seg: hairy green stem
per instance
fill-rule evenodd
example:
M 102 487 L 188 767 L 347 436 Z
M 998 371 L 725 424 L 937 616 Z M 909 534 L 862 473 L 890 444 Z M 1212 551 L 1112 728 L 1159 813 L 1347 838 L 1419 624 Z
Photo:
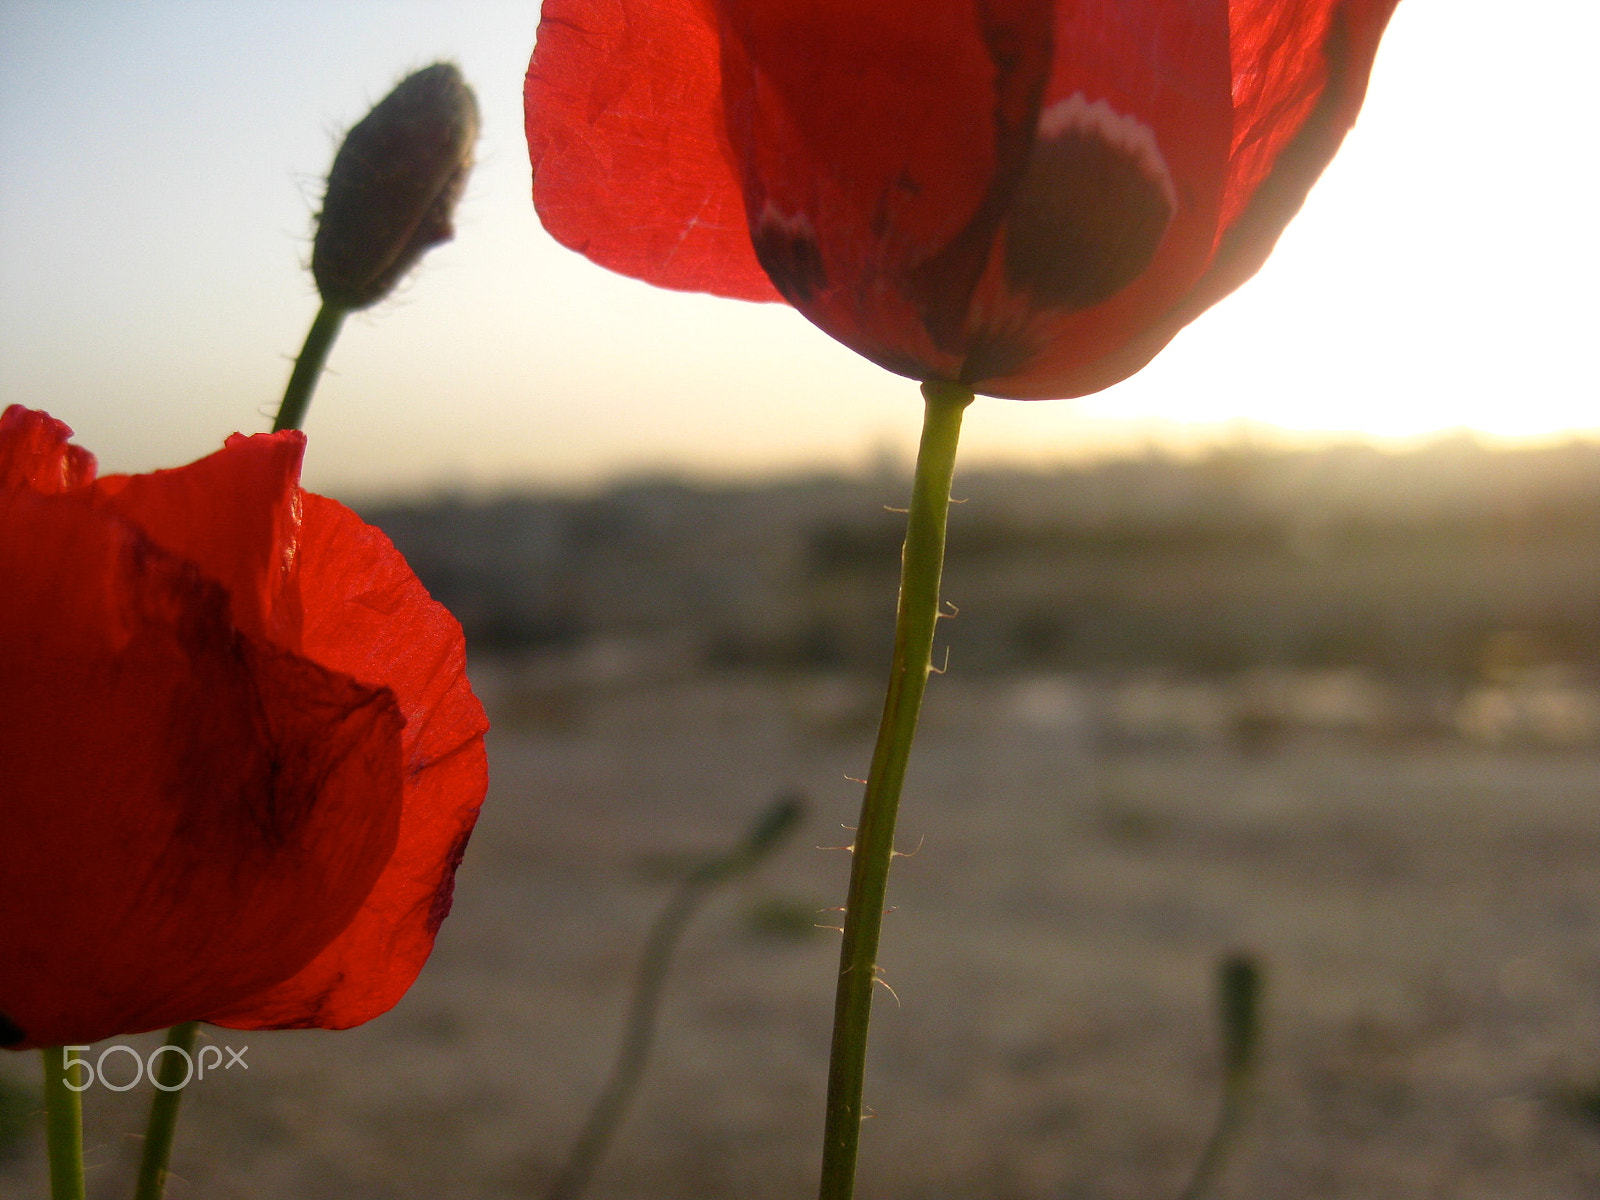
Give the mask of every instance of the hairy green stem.
M 135 1200 L 160 1200 L 164 1196 L 172 1147 L 183 1090 L 190 1078 L 199 1025 L 196 1020 L 172 1026 L 164 1045 L 182 1053 L 157 1051 L 159 1059 L 151 1081 L 156 1090 L 152 1101 L 135 1194 Z
M 951 481 L 962 417 L 974 394 L 953 384 L 927 383 L 921 388 L 927 403 L 904 545 L 893 657 L 884 707 L 855 835 L 851 876 L 846 904 L 830 1063 L 820 1190 L 820 1200 L 849 1200 L 853 1193 L 862 1113 L 862 1091 L 879 940 L 898 803 L 928 675 L 938 609 Z
M 273 433 L 288 429 L 299 429 L 303 426 L 310 401 L 317 385 L 332 346 L 337 337 L 348 309 L 324 301 L 308 332 L 303 347 L 292 372 L 273 427 Z
M 84 1200 L 85 1190 L 82 1144 L 82 1117 L 79 1091 L 68 1086 L 65 1049 L 55 1046 L 42 1049 L 47 1144 L 52 1200 Z

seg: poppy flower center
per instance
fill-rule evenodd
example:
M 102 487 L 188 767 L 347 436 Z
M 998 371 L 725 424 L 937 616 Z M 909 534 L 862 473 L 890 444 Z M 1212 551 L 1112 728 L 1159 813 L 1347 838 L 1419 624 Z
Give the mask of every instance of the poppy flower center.
M 1090 102 L 1080 92 L 1043 110 L 1029 163 L 1008 207 L 1003 234 L 1003 271 L 1010 288 L 1027 294 L 1036 307 L 1082 309 L 1103 302 L 1137 278 L 1151 263 L 1174 214 L 1177 196 L 1150 127 L 1114 111 L 1105 100 Z

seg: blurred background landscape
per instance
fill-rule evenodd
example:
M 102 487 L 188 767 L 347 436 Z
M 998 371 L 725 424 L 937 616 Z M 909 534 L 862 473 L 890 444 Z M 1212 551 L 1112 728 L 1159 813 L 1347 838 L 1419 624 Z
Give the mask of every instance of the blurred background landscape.
M 1600 1189 L 1600 446 L 1580 442 L 1506 453 L 1457 437 L 1402 456 L 1360 447 L 1290 452 L 1239 445 L 1189 460 L 1152 455 L 1048 472 L 958 472 L 945 592 L 959 611 L 939 628 L 950 669 L 933 680 L 902 813 L 875 1028 L 861 1194 L 891 1200 L 1127 1200 L 1178 1195 L 1211 1128 L 1220 1079 L 1213 974 L 1224 955 L 1252 955 L 1268 980 L 1257 1099 L 1214 1194 L 1239 1200 L 1578 1200 Z M 468 628 L 474 681 L 491 714 L 491 792 L 433 960 L 396 1011 L 353 1032 L 206 1034 L 216 1045 L 249 1045 L 250 1067 L 191 1085 L 169 1195 L 183 1197 L 542 1197 L 612 1059 L 643 934 L 686 865 L 729 844 L 779 791 L 810 798 L 808 827 L 771 862 L 714 898 L 674 963 L 652 1070 L 589 1194 L 604 1200 L 795 1197 L 814 1190 L 840 904 L 849 834 L 877 714 L 906 480 L 888 455 L 876 472 L 717 487 L 650 478 L 586 492 L 365 505 Z M 44 1195 L 34 1055 L 0 1056 L 0 1195 Z M 87 1094 L 91 1196 L 128 1194 L 147 1088 Z
M 1142 742 L 1270 739 L 1305 727 L 1383 737 L 1458 737 L 1486 743 L 1575 747 L 1600 742 L 1600 445 L 1577 441 L 1539 449 L 1493 452 L 1463 434 L 1402 455 L 1356 445 L 1315 451 L 1262 450 L 1245 443 L 1186 460 L 1156 454 L 1049 472 L 961 472 L 953 506 L 944 595 L 958 611 L 942 627 L 941 645 L 961 674 L 1046 679 L 1097 738 Z M 461 618 L 476 653 L 504 660 L 509 702 L 536 708 L 570 684 L 657 681 L 705 672 L 868 676 L 882 668 L 890 641 L 907 478 L 891 458 L 875 474 L 740 486 L 641 480 L 592 493 L 367 506 L 363 514 L 391 534 L 432 592 Z

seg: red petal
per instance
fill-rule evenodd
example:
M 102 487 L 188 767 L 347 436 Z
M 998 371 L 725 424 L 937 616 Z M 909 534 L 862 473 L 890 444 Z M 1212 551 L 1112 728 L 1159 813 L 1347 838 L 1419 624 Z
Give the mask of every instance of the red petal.
M 740 185 L 731 164 L 721 109 L 718 40 L 711 18 L 695 0 L 546 0 L 525 88 L 527 133 L 534 174 L 534 201 L 544 225 L 557 240 L 606 267 L 665 287 L 704 291 L 747 300 L 778 300 L 751 247 Z
M 1363 100 L 1380 39 L 1398 0 L 1303 0 L 1286 5 L 1279 0 L 1232 0 L 1236 125 L 1228 194 L 1216 256 L 1209 274 L 1188 304 L 1189 319 L 1254 275 L 1355 122 Z
M 1055 55 L 1042 107 L 1045 118 L 1073 104 L 1098 107 L 1107 128 L 1101 130 L 1110 145 L 1132 138 L 1162 174 L 1171 217 L 1163 237 L 1133 278 L 1100 301 L 1084 307 L 1035 305 L 1020 309 L 1012 299 L 1012 338 L 1033 351 L 1013 369 L 986 374 L 969 363 L 962 378 L 984 393 L 1017 398 L 1059 397 L 1071 393 L 1074 376 L 1142 331 L 1186 294 L 1205 270 L 1215 244 L 1215 231 L 1228 179 L 1229 147 L 1233 130 L 1227 0 L 1194 0 L 1181 4 L 1131 4 L 1124 0 L 1082 0 L 1056 6 Z M 1103 228 L 1088 246 L 1100 253 L 1114 253 L 1127 234 L 1127 218 L 1086 215 Z M 983 320 L 1002 322 L 1007 306 L 1003 278 L 995 278 L 974 317 L 974 334 L 980 334 Z M 1060 245 L 1038 244 L 1029 248 L 1035 257 L 1095 257 L 1065 238 Z
M 785 297 L 828 333 L 892 370 L 922 378 L 953 372 L 962 358 L 968 305 L 990 251 L 1010 190 L 1026 161 L 1049 64 L 1051 7 L 1045 0 L 1014 0 L 1005 4 L 958 0 L 863 4 L 855 0 L 724 0 L 724 102 L 757 254 Z
M 252 436 L 233 435 L 222 450 L 183 467 L 134 476 L 106 476 L 96 486 L 111 510 L 129 519 L 160 547 L 195 564 L 206 577 L 223 585 L 233 598 L 233 619 L 252 637 L 269 638 L 292 650 L 298 643 L 299 614 L 290 584 L 294 570 L 300 517 L 297 486 L 306 438 L 298 430 Z
M 1399 0 L 1229 0 L 1235 125 L 1216 248 L 1207 270 L 1175 304 L 1137 328 L 1135 336 L 1110 354 L 1056 375 L 1041 371 L 1043 386 L 1006 395 L 1082 396 L 1115 384 L 1139 370 L 1186 325 L 1257 272 L 1359 113 L 1381 35 Z
M 13 488 L 0 497 L 0 751 L 7 773 L 0 808 L 0 1014 L 24 1032 L 23 1045 L 80 1043 L 172 1024 L 234 1004 L 298 970 L 347 925 L 390 856 L 397 836 L 401 791 L 401 717 L 394 697 L 239 633 L 224 589 L 153 544 L 88 490 L 53 497 Z
M 0 416 L 0 489 L 26 486 L 42 494 L 53 494 L 83 486 L 93 481 L 96 468 L 95 458 L 87 450 L 68 444 L 73 432 L 66 424 L 42 412 L 11 404 Z
M 230 1027 L 349 1027 L 390 1009 L 410 986 L 430 953 L 437 930 L 449 907 L 453 877 L 488 784 L 483 739 L 488 722 L 466 679 L 464 643 L 459 623 L 429 596 L 386 536 L 334 501 L 306 493 L 300 571 L 306 652 L 325 665 L 367 683 L 393 689 L 404 717 L 405 798 L 398 845 L 369 897 L 350 926 L 297 976 L 240 1006 L 212 1012 L 207 1019 Z
M 540 212 L 560 239 L 607 265 L 668 285 L 686 286 L 670 264 L 683 245 L 700 285 L 735 296 L 762 292 L 734 226 L 739 188 L 755 254 L 784 297 L 834 337 L 890 369 L 918 378 L 958 379 L 991 394 L 1021 397 L 1082 395 L 1117 382 L 1143 365 L 1180 327 L 1255 271 L 1356 115 L 1379 36 L 1397 0 L 700 0 L 551 0 L 529 82 L 529 137 L 539 175 Z M 710 232 L 695 224 L 712 195 Z

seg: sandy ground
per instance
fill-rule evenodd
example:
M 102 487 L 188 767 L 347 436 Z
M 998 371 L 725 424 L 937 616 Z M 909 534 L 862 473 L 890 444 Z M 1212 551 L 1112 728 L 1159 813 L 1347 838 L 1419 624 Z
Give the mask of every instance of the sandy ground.
M 1165 1200 L 1179 1192 L 1212 1120 L 1218 1082 L 1211 974 L 1220 955 L 1242 949 L 1261 957 L 1270 983 L 1260 1099 L 1215 1194 L 1234 1200 L 1565 1200 L 1600 1195 L 1600 1126 L 1577 1116 L 1568 1096 L 1600 1090 L 1600 750 L 1500 751 L 1445 741 L 1300 736 L 1243 750 L 1226 741 L 1109 749 L 1039 699 L 1039 681 L 959 679 L 936 678 L 901 816 L 903 857 L 894 870 L 876 1023 L 859 1194 L 866 1200 Z M 753 678 L 558 685 L 482 669 L 482 687 L 499 722 L 492 737 L 493 789 L 434 958 L 406 1000 L 389 1016 L 346 1033 L 208 1033 L 216 1045 L 248 1046 L 249 1069 L 212 1075 L 187 1092 L 172 1198 L 539 1197 L 605 1072 L 641 938 L 684 857 L 726 844 L 779 788 L 798 788 L 813 800 L 808 826 L 778 858 L 713 899 L 688 935 L 674 969 L 651 1075 L 590 1193 L 597 1200 L 801 1197 L 813 1194 L 837 935 L 813 928 L 844 893 L 846 842 L 872 732 L 873 688 L 850 680 Z M 88 1096 L 91 1197 L 128 1196 L 144 1088 L 121 1098 L 98 1088 Z M 37 1128 L 0 1172 L 0 1196 L 45 1196 Z M 32 1086 L 36 1057 L 0 1055 L 0 1080 Z

